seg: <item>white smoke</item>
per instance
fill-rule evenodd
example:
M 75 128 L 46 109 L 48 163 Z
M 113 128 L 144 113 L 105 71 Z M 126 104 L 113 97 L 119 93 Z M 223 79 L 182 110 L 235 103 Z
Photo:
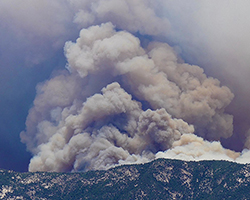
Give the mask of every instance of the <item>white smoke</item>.
M 163 152 L 159 152 L 156 154 L 156 158 L 166 158 L 173 159 L 190 160 L 194 161 L 205 160 L 222 160 L 235 161 L 240 155 L 240 153 L 237 153 L 233 151 L 223 148 L 219 141 L 210 142 L 206 141 L 202 138 L 192 134 L 184 134 L 186 135 L 182 135 L 181 139 L 173 143 L 173 148 L 170 150 Z
M 190 161 L 214 160 L 223 160 L 245 164 L 250 162 L 250 151 L 247 149 L 243 150 L 241 153 L 232 151 L 232 150 L 227 149 L 223 148 L 219 141 L 209 142 L 204 140 L 204 139 L 192 134 L 183 134 L 180 139 L 180 140 L 174 142 L 173 144 L 173 148 L 164 152 L 159 151 L 155 156 L 156 159 L 159 158 L 176 159 Z M 148 161 L 142 161 L 138 159 L 140 164 L 141 163 L 146 162 Z

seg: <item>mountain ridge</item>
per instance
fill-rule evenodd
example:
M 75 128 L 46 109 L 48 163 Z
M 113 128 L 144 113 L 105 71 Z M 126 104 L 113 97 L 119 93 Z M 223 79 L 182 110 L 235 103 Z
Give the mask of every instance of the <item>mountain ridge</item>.
M 0 199 L 95 199 L 249 199 L 248 194 L 250 183 L 250 164 L 242 164 L 226 161 L 185 161 L 170 159 L 158 159 L 151 162 L 143 164 L 125 165 L 120 166 L 106 170 L 68 173 L 44 172 L 27 172 L 21 173 L 8 170 L 0 170 Z

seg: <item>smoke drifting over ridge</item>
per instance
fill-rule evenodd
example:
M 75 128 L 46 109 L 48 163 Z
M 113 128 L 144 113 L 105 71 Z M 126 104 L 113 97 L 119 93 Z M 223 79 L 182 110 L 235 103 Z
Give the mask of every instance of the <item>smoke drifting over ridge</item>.
M 66 42 L 65 47 L 65 55 L 68 61 L 67 69 L 37 87 L 37 95 L 26 122 L 26 130 L 21 133 L 22 140 L 34 155 L 30 164 L 29 171 L 71 171 L 101 169 L 105 169 L 116 164 L 143 162 L 159 157 L 203 159 L 207 158 L 235 160 L 244 162 L 244 154 L 240 157 L 239 153 L 224 149 L 219 142 L 211 143 L 202 139 L 211 141 L 232 136 L 233 132 L 233 116 L 224 112 L 234 97 L 233 93 L 216 79 L 206 76 L 203 69 L 197 66 L 184 63 L 177 53 L 167 43 L 157 40 L 163 37 L 173 37 L 172 28 L 169 19 L 158 13 L 160 6 L 165 4 L 161 1 L 122 1 L 69 1 L 72 10 L 80 9 L 76 13 L 74 22 L 83 28 L 76 42 Z M 153 36 L 157 41 L 150 41 L 145 45 L 141 45 L 140 40 L 136 34 Z M 187 149 L 196 149 L 198 145 L 201 153 L 187 151 Z

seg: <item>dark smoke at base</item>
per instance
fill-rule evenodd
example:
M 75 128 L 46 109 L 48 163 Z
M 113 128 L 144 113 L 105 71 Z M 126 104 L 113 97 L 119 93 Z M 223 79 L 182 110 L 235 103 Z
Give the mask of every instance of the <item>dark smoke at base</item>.
M 34 106 L 30 111 L 26 123 L 26 131 L 21 134 L 22 141 L 27 144 L 28 149 L 35 155 L 30 164 L 30 171 L 76 171 L 81 170 L 104 169 L 118 164 L 144 162 L 160 157 L 201 160 L 199 159 L 223 159 L 247 162 L 247 151 L 240 154 L 223 148 L 219 142 L 211 142 L 231 137 L 233 133 L 233 116 L 224 112 L 234 97 L 233 93 L 216 79 L 206 76 L 202 68 L 184 63 L 174 49 L 164 42 L 156 42 L 161 38 L 168 35 L 171 29 L 169 20 L 156 14 L 158 6 L 150 1 L 96 1 L 91 2 L 87 1 L 70 1 L 73 6 L 81 7 L 74 20 L 85 29 L 81 29 L 80 36 L 75 43 L 67 42 L 65 46 L 65 54 L 69 63 L 67 69 L 37 87 L 37 96 L 34 102 Z M 142 48 L 139 39 L 130 33 L 136 33 L 137 31 L 142 35 L 151 35 L 156 41 L 151 41 Z M 140 102 L 146 102 L 149 106 L 149 110 L 143 110 Z

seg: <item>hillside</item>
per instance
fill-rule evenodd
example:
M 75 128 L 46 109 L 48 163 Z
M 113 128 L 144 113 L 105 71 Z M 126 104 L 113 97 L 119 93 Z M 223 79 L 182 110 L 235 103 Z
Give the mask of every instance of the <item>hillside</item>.
M 117 167 L 106 171 L 92 171 L 84 173 L 50 173 L 46 172 L 28 173 L 19 173 L 11 171 L 0 170 L 0 199 L 92 199 L 171 199 L 237 199 L 250 199 L 249 195 L 250 177 L 250 164 L 243 165 L 225 161 L 212 161 L 190 162 L 175 160 L 159 159 L 149 163 L 137 165 L 129 165 Z

